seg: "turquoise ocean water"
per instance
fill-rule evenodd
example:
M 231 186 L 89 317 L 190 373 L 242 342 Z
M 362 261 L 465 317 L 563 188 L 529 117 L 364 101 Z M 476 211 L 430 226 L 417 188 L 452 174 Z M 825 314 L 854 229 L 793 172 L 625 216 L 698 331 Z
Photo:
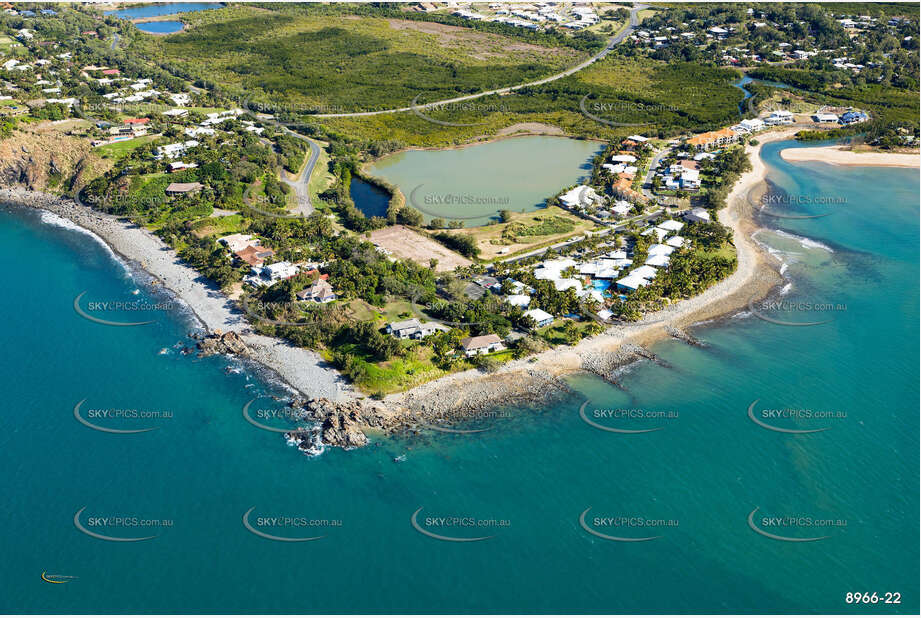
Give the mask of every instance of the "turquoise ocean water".
M 773 143 L 763 149 L 778 196 L 840 196 L 830 216 L 812 219 L 763 218 L 762 241 L 784 260 L 789 281 L 780 311 L 758 305 L 761 314 L 787 321 L 832 321 L 808 328 L 784 326 L 745 314 L 693 329 L 706 348 L 665 341 L 654 349 L 671 367 L 640 363 L 623 373 L 622 390 L 585 375 L 570 379 L 577 394 L 561 405 L 480 420 L 481 433 L 385 439 L 367 449 L 304 458 L 279 435 L 245 423 L 240 410 L 253 397 L 284 392 L 233 360 L 183 356 L 174 347 L 193 326 L 179 309 L 143 313 L 154 324 L 117 328 L 85 320 L 73 310 L 74 297 L 87 290 L 81 302 L 158 300 L 88 235 L 41 222 L 38 213 L 0 210 L 0 251 L 4 264 L 4 366 L 0 383 L 6 401 L 0 435 L 6 503 L 0 518 L 0 610 L 11 612 L 833 612 L 918 613 L 918 171 L 783 163 Z M 90 420 L 112 428 L 158 427 L 151 432 L 123 435 L 95 431 L 74 420 L 73 407 L 83 399 L 82 416 L 99 409 L 170 411 L 171 418 Z M 748 419 L 748 406 L 758 398 L 757 407 L 844 411 L 844 419 L 763 418 L 777 427 L 828 430 L 798 435 L 769 431 Z M 587 409 L 670 411 L 658 419 L 594 419 L 601 425 L 660 431 L 628 435 L 598 430 L 580 419 L 579 408 L 590 397 Z M 844 602 L 847 592 L 900 592 L 902 604 L 855 607 Z M 279 542 L 257 536 L 244 527 L 242 517 L 251 507 L 253 527 L 282 537 L 324 537 L 308 542 Z M 447 542 L 414 530 L 409 518 L 419 509 L 420 528 L 449 537 L 492 537 L 478 542 Z M 810 542 L 782 542 L 753 532 L 746 520 L 756 507 L 755 526 L 779 536 L 826 539 Z M 77 522 L 90 531 L 112 537 L 157 537 L 139 542 L 99 541 L 76 528 L 73 516 L 85 507 Z M 273 526 L 256 516 L 329 520 L 318 525 Z M 579 515 L 590 508 L 586 526 L 605 535 L 655 540 L 622 543 L 594 536 L 580 526 Z M 798 203 L 794 214 L 825 214 L 830 206 Z M 170 520 L 170 526 L 134 526 L 132 518 Z M 114 311 L 111 320 L 135 320 L 138 312 Z M 461 517 L 453 527 L 429 517 Z M 129 525 L 115 525 L 101 518 L 126 517 Z M 772 517 L 791 517 L 786 526 L 775 526 Z

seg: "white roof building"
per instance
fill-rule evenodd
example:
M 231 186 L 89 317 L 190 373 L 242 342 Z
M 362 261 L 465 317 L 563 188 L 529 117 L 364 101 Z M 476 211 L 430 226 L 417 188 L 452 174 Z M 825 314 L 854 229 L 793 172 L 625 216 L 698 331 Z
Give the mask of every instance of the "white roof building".
M 566 207 L 585 207 L 594 204 L 599 198 L 594 189 L 586 185 L 580 185 L 560 196 L 560 200 Z
M 657 276 L 658 272 L 655 268 L 647 265 L 643 265 L 633 270 L 629 275 L 651 280 Z
M 577 279 L 569 278 L 562 278 L 553 280 L 556 291 L 562 292 L 571 288 L 575 289 L 578 294 L 582 289 L 582 284 Z
M 671 247 L 678 248 L 682 247 L 685 241 L 683 237 L 679 236 L 675 236 L 665 241 L 665 244 Z
M 540 309 L 532 309 L 525 312 L 524 315 L 534 320 L 538 327 L 552 323 L 553 319 L 552 315 Z
M 654 255 L 670 255 L 674 252 L 675 248 L 669 245 L 665 244 L 655 244 L 650 246 L 647 253 L 651 256 Z
M 656 254 L 651 256 L 646 260 L 645 265 L 656 267 L 662 267 L 667 266 L 670 260 L 669 256 L 665 254 Z
M 506 302 L 511 305 L 518 308 L 525 309 L 530 303 L 531 297 L 527 295 L 517 294 L 513 295 L 510 295 L 505 298 Z
M 684 217 L 687 221 L 694 222 L 710 222 L 711 218 L 709 212 L 700 207 L 696 207 L 684 215 Z
M 680 222 L 672 220 L 666 220 L 658 225 L 657 227 L 667 230 L 671 232 L 677 232 L 683 228 L 684 224 Z
M 631 274 L 616 281 L 618 287 L 630 290 L 635 290 L 640 287 L 644 287 L 648 285 L 649 281 L 641 277 Z

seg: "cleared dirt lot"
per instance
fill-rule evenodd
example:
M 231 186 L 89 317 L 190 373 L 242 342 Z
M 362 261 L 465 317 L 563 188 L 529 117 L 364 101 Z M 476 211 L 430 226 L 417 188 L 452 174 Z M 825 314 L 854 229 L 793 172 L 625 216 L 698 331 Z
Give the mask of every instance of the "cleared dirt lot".
M 433 240 L 401 225 L 394 225 L 371 232 L 371 241 L 377 245 L 392 252 L 394 256 L 412 260 L 427 267 L 430 259 L 434 258 L 438 260 L 436 271 L 441 272 L 453 270 L 456 266 L 469 266 L 472 262 L 466 258 L 450 250 Z

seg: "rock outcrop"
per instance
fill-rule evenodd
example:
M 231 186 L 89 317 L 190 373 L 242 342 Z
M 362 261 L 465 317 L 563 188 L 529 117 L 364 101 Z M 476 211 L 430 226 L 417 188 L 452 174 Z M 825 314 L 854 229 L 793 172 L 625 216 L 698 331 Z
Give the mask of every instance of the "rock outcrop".
M 243 357 L 248 357 L 250 352 L 240 335 L 233 331 L 223 333 L 218 332 L 207 335 L 198 342 L 199 356 L 204 357 L 219 354 L 231 354 Z

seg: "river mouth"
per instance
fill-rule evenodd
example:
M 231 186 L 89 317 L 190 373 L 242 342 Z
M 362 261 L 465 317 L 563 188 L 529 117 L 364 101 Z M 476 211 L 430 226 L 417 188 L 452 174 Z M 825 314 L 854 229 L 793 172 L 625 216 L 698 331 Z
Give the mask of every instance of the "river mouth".
M 561 137 L 541 136 L 522 136 L 463 147 L 440 150 L 411 150 L 387 156 L 366 166 L 365 172 L 400 189 L 406 199 L 406 205 L 423 212 L 426 222 L 439 218 L 449 221 L 462 221 L 465 227 L 484 225 L 499 220 L 501 211 L 530 212 L 546 207 L 546 200 L 590 175 L 594 158 L 604 147 L 598 142 Z M 363 190 L 352 196 L 357 207 L 368 215 L 379 210 L 376 199 L 362 197 Z

